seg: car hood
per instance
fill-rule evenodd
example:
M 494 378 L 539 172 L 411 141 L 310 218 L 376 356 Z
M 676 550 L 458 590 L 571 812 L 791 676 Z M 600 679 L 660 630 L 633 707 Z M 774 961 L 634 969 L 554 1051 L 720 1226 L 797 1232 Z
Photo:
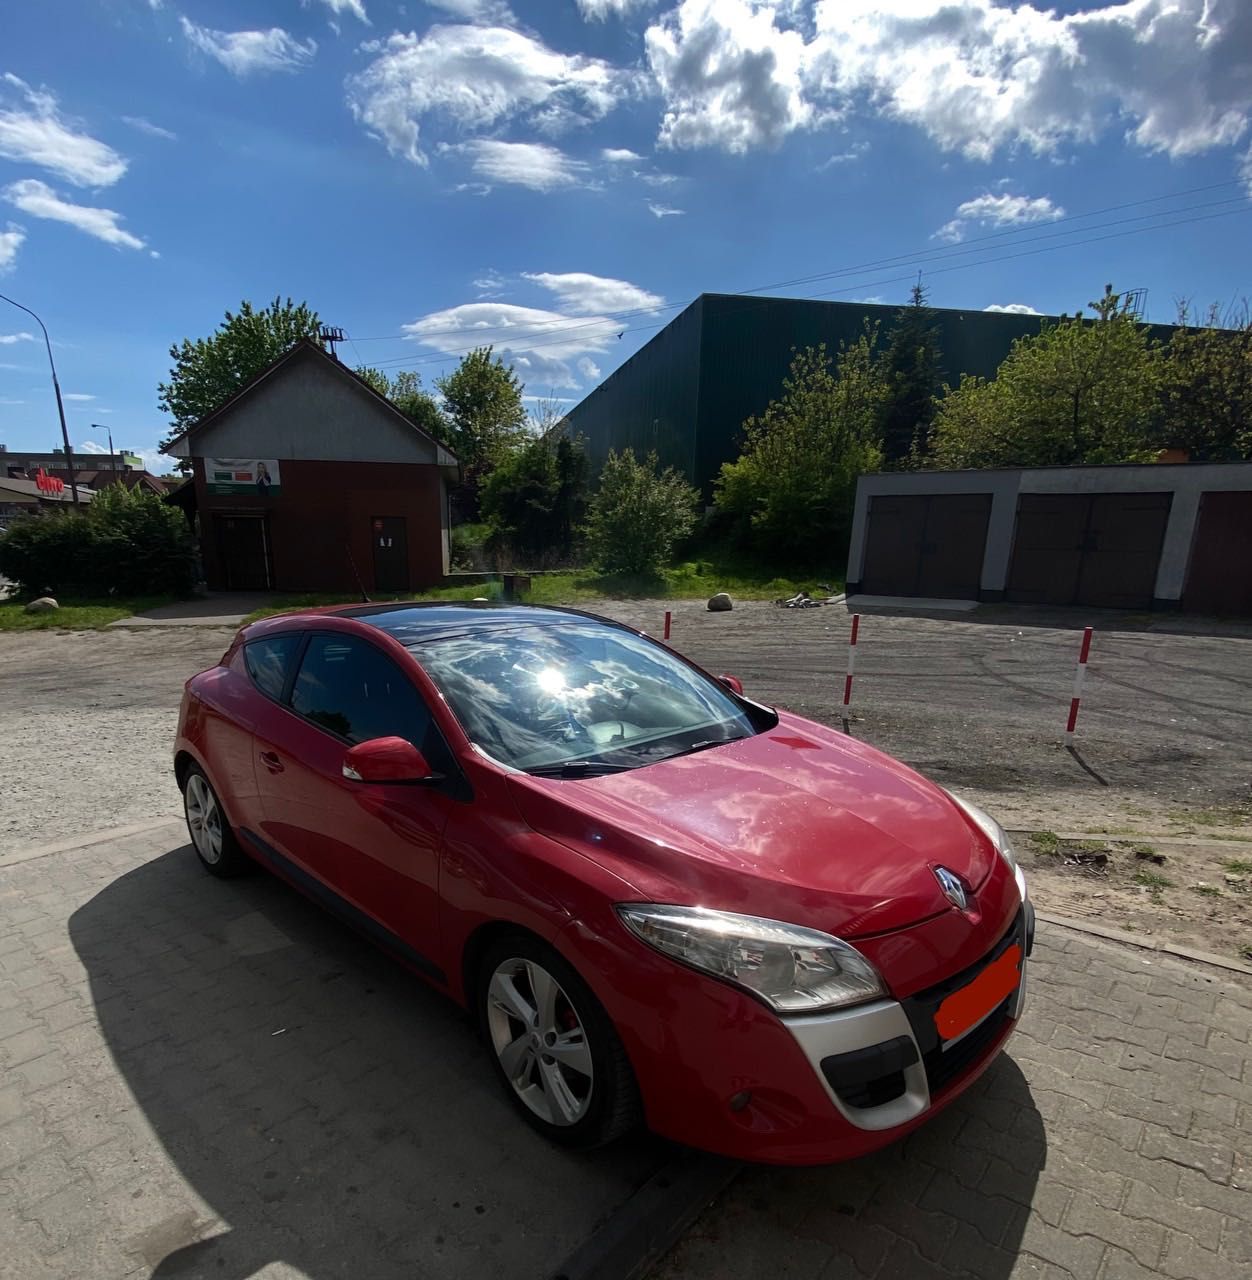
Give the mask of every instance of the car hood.
M 531 827 L 580 851 L 628 881 L 645 900 L 697 905 L 792 921 L 852 939 L 902 928 L 954 909 L 941 890 L 933 868 L 947 867 L 975 891 L 992 872 L 999 855 L 944 791 L 904 765 L 855 740 L 796 717 L 781 715 L 777 728 L 748 739 L 619 774 L 559 781 L 516 774 L 510 781 L 522 816 Z

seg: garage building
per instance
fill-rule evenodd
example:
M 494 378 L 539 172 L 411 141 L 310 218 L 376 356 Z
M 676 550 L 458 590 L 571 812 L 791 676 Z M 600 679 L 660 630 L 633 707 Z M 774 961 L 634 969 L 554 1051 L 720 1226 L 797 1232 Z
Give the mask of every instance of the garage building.
M 193 463 L 195 523 L 198 527 L 205 579 L 210 589 L 348 592 L 402 592 L 438 584 L 448 570 L 449 538 L 448 486 L 460 474 L 456 458 L 362 379 L 312 341 L 302 341 L 250 381 L 228 401 L 170 443 L 165 452 Z
M 1252 463 L 1132 465 L 878 474 L 861 477 L 858 484 L 847 572 L 849 594 L 1135 609 L 1176 609 L 1205 614 L 1252 616 Z

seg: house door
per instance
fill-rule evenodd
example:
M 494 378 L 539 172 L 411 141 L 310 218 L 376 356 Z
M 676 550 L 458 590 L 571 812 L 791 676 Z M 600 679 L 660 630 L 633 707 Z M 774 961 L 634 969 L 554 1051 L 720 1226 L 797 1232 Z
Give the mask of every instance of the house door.
M 269 535 L 266 516 L 231 515 L 215 517 L 218 547 L 224 585 L 227 590 L 270 590 L 274 585 L 270 561 Z
M 374 517 L 371 522 L 374 566 L 374 584 L 377 591 L 405 591 L 409 586 L 406 519 L 402 517 Z

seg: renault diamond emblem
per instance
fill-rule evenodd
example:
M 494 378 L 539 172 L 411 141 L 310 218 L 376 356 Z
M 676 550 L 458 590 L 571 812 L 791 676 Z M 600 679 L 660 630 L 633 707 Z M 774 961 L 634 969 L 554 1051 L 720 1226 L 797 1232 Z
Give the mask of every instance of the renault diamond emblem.
M 934 868 L 934 873 L 945 896 L 960 910 L 965 910 L 967 905 L 967 897 L 964 885 L 956 875 L 945 867 L 941 866 Z

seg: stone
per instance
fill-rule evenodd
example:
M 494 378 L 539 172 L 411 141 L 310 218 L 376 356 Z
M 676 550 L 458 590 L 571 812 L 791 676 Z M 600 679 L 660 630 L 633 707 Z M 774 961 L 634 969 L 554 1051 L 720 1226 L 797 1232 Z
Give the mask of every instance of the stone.
M 733 606 L 732 600 L 729 594 L 725 592 L 719 592 L 711 597 L 708 601 L 707 607 L 709 611 L 719 612 L 732 610 Z
M 48 596 L 43 596 L 33 600 L 26 605 L 24 612 L 28 614 L 39 614 L 57 610 L 60 606 L 55 598 Z

